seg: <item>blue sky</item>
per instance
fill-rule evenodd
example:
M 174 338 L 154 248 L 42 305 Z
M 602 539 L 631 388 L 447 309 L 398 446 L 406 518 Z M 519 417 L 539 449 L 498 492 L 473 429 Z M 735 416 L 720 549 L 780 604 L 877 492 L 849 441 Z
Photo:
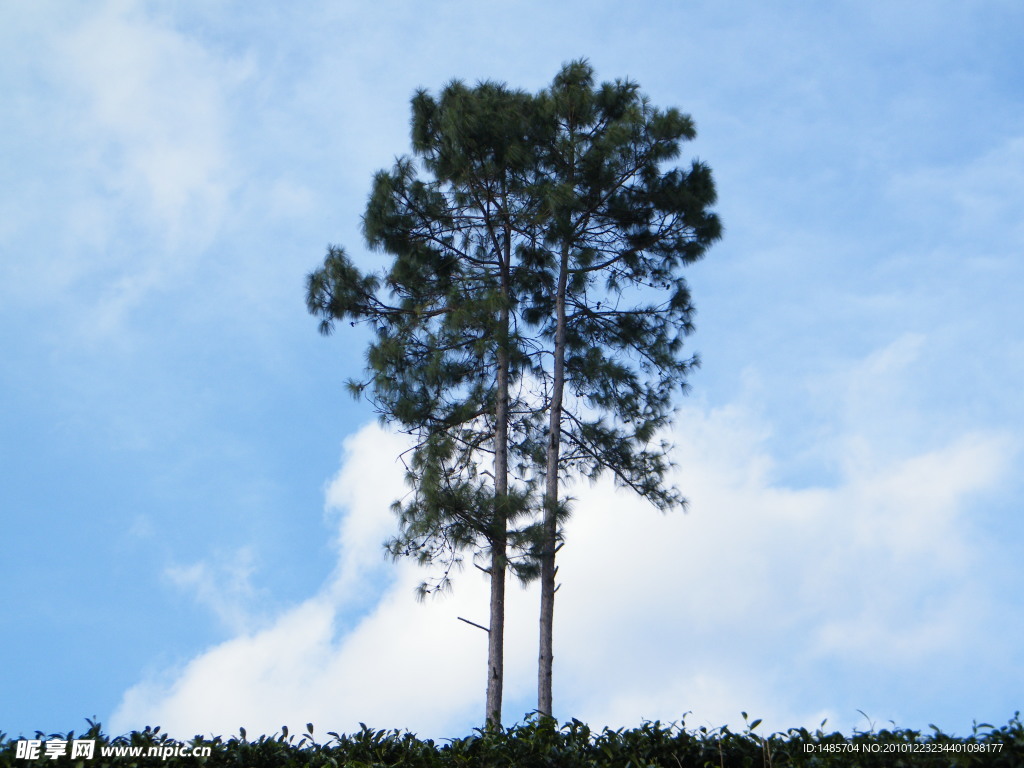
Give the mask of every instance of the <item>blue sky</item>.
M 588 56 L 601 78 L 632 77 L 659 106 L 677 106 L 695 117 L 699 138 L 683 150 L 714 168 L 727 235 L 689 275 L 699 313 L 692 347 L 704 360 L 675 424 L 677 482 L 691 501 L 689 513 L 667 516 L 603 485 L 579 487 L 562 560 L 556 632 L 555 714 L 618 727 L 656 718 L 713 726 L 763 716 L 767 730 L 828 722 L 846 731 L 869 723 L 968 731 L 973 720 L 1003 723 L 1024 703 L 1023 519 L 1024 351 L 1024 101 L 1019 2 L 578 2 L 304 3 L 299 10 L 267 3 L 41 2 L 0 8 L 0 402 L 3 530 L 0 729 L 12 734 L 75 729 L 97 715 L 114 734 L 153 723 L 176 735 L 275 732 L 281 725 L 343 731 L 365 723 L 437 737 L 466 735 L 483 712 L 483 635 L 455 618 L 486 616 L 485 582 L 466 571 L 448 599 L 415 603 L 416 566 L 384 562 L 379 544 L 393 529 L 387 504 L 403 489 L 394 460 L 401 447 L 341 385 L 360 369 L 364 338 L 348 331 L 324 340 L 304 307 L 304 278 L 334 242 L 371 267 L 358 227 L 372 173 L 408 150 L 408 100 L 416 88 L 489 78 L 538 91 L 566 60 Z M 513 723 L 534 706 L 537 593 L 510 595 L 505 720 Z

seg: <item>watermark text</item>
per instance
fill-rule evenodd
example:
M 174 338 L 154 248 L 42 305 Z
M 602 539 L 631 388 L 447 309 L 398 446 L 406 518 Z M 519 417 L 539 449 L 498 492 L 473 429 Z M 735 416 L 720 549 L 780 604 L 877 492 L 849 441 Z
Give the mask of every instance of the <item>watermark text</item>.
M 23 740 L 16 741 L 16 758 L 27 760 L 56 759 L 67 755 L 72 759 L 92 759 L 97 756 L 96 739 L 83 739 L 63 740 L 59 739 L 39 740 Z M 209 757 L 212 751 L 211 747 L 168 742 L 168 743 L 146 747 L 114 744 L 100 746 L 98 752 L 101 757 L 128 757 L 132 758 L 155 757 L 165 760 L 170 758 Z

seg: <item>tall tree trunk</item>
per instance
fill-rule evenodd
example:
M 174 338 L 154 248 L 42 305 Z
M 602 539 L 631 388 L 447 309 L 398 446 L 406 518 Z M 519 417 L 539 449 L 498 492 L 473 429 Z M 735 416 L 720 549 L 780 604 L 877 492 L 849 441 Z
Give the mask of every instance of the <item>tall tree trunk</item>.
M 549 433 L 547 446 L 541 567 L 541 593 L 538 677 L 538 711 L 542 716 L 552 717 L 553 626 L 554 604 L 557 568 L 555 562 L 558 533 L 557 511 L 559 500 L 559 467 L 561 436 L 562 404 L 565 374 L 564 370 L 566 327 L 565 298 L 568 268 L 568 245 L 564 244 L 562 249 L 556 294 L 556 319 L 552 389 L 549 416 Z
M 485 721 L 488 728 L 500 728 L 502 715 L 505 602 L 505 591 L 507 564 L 507 531 L 509 384 L 509 306 L 506 300 L 499 311 L 496 386 L 494 461 L 495 504 L 491 548 L 490 579 L 490 611 L 488 641 L 488 666 Z M 501 279 L 503 293 L 508 296 L 510 288 L 511 233 L 506 226 Z
M 490 566 L 490 614 L 488 638 L 488 671 L 486 701 L 486 727 L 496 729 L 501 727 L 503 687 L 503 644 L 505 609 L 506 544 L 504 537 L 500 542 L 496 541 L 493 545 Z
M 488 665 L 486 707 L 486 722 L 488 727 L 500 728 L 503 690 L 503 646 L 505 603 L 505 579 L 507 567 L 507 513 L 506 508 L 508 465 L 507 447 L 508 433 L 508 349 L 500 348 L 498 353 L 497 392 L 495 435 L 494 474 L 495 486 L 495 505 L 491 546 L 490 579 L 490 614 L 488 640 Z M 503 318 L 507 328 L 507 310 L 503 310 Z

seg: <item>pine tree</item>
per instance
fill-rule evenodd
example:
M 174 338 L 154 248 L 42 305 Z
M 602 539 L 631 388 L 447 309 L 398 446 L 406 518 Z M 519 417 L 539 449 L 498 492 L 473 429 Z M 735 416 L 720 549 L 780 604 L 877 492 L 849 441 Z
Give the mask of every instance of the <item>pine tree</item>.
M 449 573 L 467 549 L 485 558 L 491 585 L 486 723 L 501 725 L 505 575 L 509 569 L 523 580 L 541 575 L 538 712 L 552 715 L 552 652 L 556 559 L 568 506 L 559 489 L 564 478 L 580 475 L 594 480 L 604 472 L 665 511 L 686 503 L 677 488 L 664 486 L 669 447 L 661 438 L 697 358 L 682 354 L 694 313 L 682 268 L 699 259 L 721 235 L 710 168 L 696 161 L 686 170 L 669 166 L 695 132 L 691 118 L 674 109 L 656 110 L 629 80 L 594 86 L 593 70 L 585 60 L 565 65 L 550 87 L 533 97 L 490 82 L 471 88 L 452 82 L 437 101 L 422 91 L 413 100 L 413 159 L 405 158 L 376 176 L 363 224 L 368 245 L 394 257 L 390 269 L 364 276 L 338 248 L 330 248 L 323 267 L 310 275 L 306 302 L 326 334 L 339 319 L 370 323 L 375 335 L 368 351 L 368 378 L 351 386 L 372 401 L 381 417 L 416 437 L 407 467 L 412 496 L 396 504 L 401 528 L 389 551 L 443 565 L 443 574 L 423 592 L 446 587 Z
M 368 379 L 350 384 L 354 392 L 369 397 L 381 417 L 416 437 L 406 471 L 413 494 L 395 505 L 401 531 L 387 546 L 394 556 L 415 555 L 424 564 L 441 562 L 444 572 L 433 584 L 423 583 L 420 594 L 447 587 L 451 570 L 466 549 L 487 560 L 490 594 L 486 723 L 501 726 L 505 582 L 508 569 L 524 581 L 537 573 L 530 555 L 532 527 L 527 520 L 533 482 L 531 437 L 536 431 L 537 410 L 511 390 L 527 363 L 515 315 L 518 272 L 516 250 L 529 220 L 521 185 L 534 158 L 530 135 L 531 97 L 490 82 L 471 89 L 453 81 L 436 100 L 423 90 L 413 98 L 413 150 L 425 174 L 422 178 L 413 159 L 399 159 L 392 170 L 377 173 L 363 222 L 367 244 L 394 257 L 390 268 L 381 275 L 362 275 L 340 248 L 330 248 L 323 267 L 309 276 L 307 298 L 309 310 L 322 318 L 321 330 L 327 334 L 338 319 L 370 323 L 376 336 L 368 349 Z
M 698 360 L 682 354 L 684 338 L 692 332 L 693 307 L 682 267 L 697 261 L 721 235 L 720 221 L 708 208 L 717 200 L 710 169 L 696 160 L 687 171 L 664 166 L 678 157 L 681 142 L 696 137 L 692 119 L 675 109 L 654 109 L 635 83 L 620 80 L 595 87 L 592 67 L 583 60 L 567 64 L 538 100 L 548 126 L 532 194 L 544 200 L 544 246 L 532 252 L 538 277 L 524 318 L 537 326 L 551 356 L 533 370 L 535 378 L 545 382 L 548 416 L 541 560 L 541 596 L 537 711 L 550 717 L 552 710 L 553 620 L 557 569 L 555 561 L 561 538 L 559 518 L 567 509 L 559 488 L 561 478 L 577 473 L 594 480 L 605 471 L 664 511 L 686 504 L 678 489 L 664 486 L 669 447 L 658 438 L 671 419 L 675 396 L 686 389 L 687 376 Z

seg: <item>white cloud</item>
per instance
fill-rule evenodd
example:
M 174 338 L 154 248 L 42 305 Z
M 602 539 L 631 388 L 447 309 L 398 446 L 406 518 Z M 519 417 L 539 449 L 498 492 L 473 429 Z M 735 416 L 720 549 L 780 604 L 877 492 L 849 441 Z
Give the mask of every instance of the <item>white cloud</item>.
M 385 568 L 383 542 L 394 530 L 394 519 L 389 506 L 405 489 L 403 470 L 398 457 L 409 445 L 401 436 L 370 428 L 365 428 L 344 442 L 345 459 L 340 470 L 326 489 L 326 507 L 332 520 L 339 514 L 337 544 L 340 556 L 338 569 L 331 583 L 332 592 L 341 600 L 368 580 L 374 579 Z
M 30 44 L 19 43 L 15 56 L 25 74 L 12 83 L 16 120 L 10 127 L 11 170 L 25 182 L 6 200 L 17 213 L 0 234 L 8 248 L 22 253 L 4 287 L 16 305 L 67 306 L 79 334 L 106 340 L 126 326 L 125 319 L 158 294 L 191 279 L 205 252 L 231 219 L 234 197 L 245 179 L 235 146 L 237 93 L 252 71 L 249 62 L 222 54 L 196 36 L 131 3 L 114 1 L 92 4 L 80 13 L 50 5 L 21 21 Z
M 570 491 L 577 499 L 561 560 L 559 601 L 556 608 L 556 706 L 561 717 L 576 716 L 595 725 L 636 726 L 644 718 L 672 721 L 691 711 L 690 725 L 741 725 L 740 710 L 765 719 L 765 728 L 815 727 L 827 716 L 834 726 L 853 725 L 860 707 L 883 720 L 906 710 L 914 682 L 936 666 L 954 668 L 989 646 L 983 626 L 994 606 L 973 599 L 984 579 L 985 539 L 968 517 L 974 494 L 991 491 L 1007 475 L 1016 447 L 1004 434 L 977 432 L 900 457 L 874 441 L 872 424 L 853 425 L 841 415 L 835 450 L 859 443 L 859 459 L 845 465 L 841 479 L 828 487 L 790 488 L 777 480 L 768 425 L 747 406 L 715 408 L 689 405 L 678 416 L 677 480 L 690 499 L 690 512 L 665 515 L 606 481 Z M 348 440 L 341 470 L 326 492 L 329 506 L 339 511 L 339 568 L 317 596 L 286 612 L 263 631 L 245 634 L 202 653 L 164 681 L 145 681 L 128 691 L 112 721 L 115 732 L 158 723 L 171 733 L 229 733 L 242 724 L 253 734 L 313 721 L 319 730 L 352 730 L 359 721 L 440 737 L 462 735 L 481 718 L 485 652 L 484 635 L 456 620 L 486 616 L 486 584 L 472 568 L 457 581 L 453 596 L 423 604 L 413 601 L 413 587 L 424 575 L 413 564 L 383 565 L 380 541 L 393 531 L 388 505 L 402 490 L 401 467 L 394 461 L 403 441 L 370 425 Z M 512 588 L 509 595 L 506 673 L 506 720 L 515 721 L 531 706 L 536 660 L 536 594 Z M 859 365 L 883 378 L 900 375 L 884 350 Z M 869 687 L 885 672 L 900 674 L 904 687 L 887 693 Z M 947 682 L 951 696 L 971 694 L 954 674 Z
M 472 722 L 486 649 L 484 634 L 457 621 L 457 615 L 478 616 L 487 590 L 477 574 L 462 581 L 451 598 L 419 605 L 414 599 L 414 588 L 423 575 L 411 562 L 393 568 L 385 563 L 381 544 L 392 528 L 389 505 L 403 486 L 401 466 L 394 459 L 403 446 L 402 439 L 370 425 L 346 441 L 342 469 L 326 491 L 332 518 L 339 510 L 339 566 L 318 595 L 285 612 L 265 629 L 247 632 L 219 645 L 159 679 L 148 679 L 128 691 L 111 722 L 114 732 L 156 722 L 172 733 L 229 733 L 244 725 L 250 732 L 272 732 L 284 724 L 317 722 L 319 731 L 356 729 L 360 720 L 389 727 L 392 723 L 438 732 L 455 722 Z M 200 600 L 230 615 L 231 590 L 220 596 L 206 566 L 183 570 L 180 580 L 200 585 Z M 381 592 L 381 572 L 393 573 L 393 581 Z
M 222 215 L 230 185 L 227 102 L 230 89 L 247 75 L 244 63 L 220 61 L 193 39 L 138 12 L 131 4 L 112 1 L 61 39 L 58 62 L 79 123 L 78 134 L 88 147 L 98 182 L 109 192 L 143 201 L 170 238 L 188 237 L 192 243 Z
M 772 728 L 818 724 L 825 712 L 851 717 L 871 694 L 857 678 L 861 669 L 898 671 L 908 684 L 928 669 L 974 653 L 988 641 L 978 623 L 985 612 L 975 597 L 985 592 L 983 542 L 967 514 L 972 494 L 993 487 L 1010 469 L 1014 443 L 1001 434 L 970 434 L 940 448 L 893 461 L 887 446 L 862 445 L 864 461 L 834 486 L 796 490 L 778 486 L 750 416 L 736 407 L 707 412 L 685 408 L 679 438 L 680 481 L 691 499 L 689 514 L 661 517 L 636 499 L 603 491 L 582 493 L 562 558 L 565 587 L 560 593 L 560 672 L 573 715 L 595 724 L 621 725 L 643 717 L 673 720 L 692 709 L 700 722 L 735 723 L 740 710 L 755 712 Z M 805 685 L 814 695 L 786 698 L 781 691 L 798 675 L 816 679 Z M 839 668 L 840 680 L 828 678 L 823 670 Z
M 932 241 L 944 244 L 951 238 L 964 238 L 972 244 L 988 248 L 988 241 L 994 237 L 1000 242 L 1019 241 L 1024 233 L 1015 203 L 1024 192 L 1024 136 L 1010 134 L 997 144 L 974 156 L 963 157 L 951 162 L 907 170 L 894 174 L 885 191 L 887 198 Z M 992 254 L 984 252 L 965 254 L 981 261 Z M 936 231 L 932 225 L 937 220 L 944 221 L 944 227 Z
M 261 596 L 252 584 L 252 577 L 256 570 L 255 554 L 251 548 L 244 547 L 228 557 L 219 556 L 215 562 L 199 562 L 184 566 L 180 565 L 169 567 L 165 572 L 166 577 L 177 587 L 194 592 L 195 600 L 212 611 L 225 627 L 235 634 L 249 631 L 260 621 L 257 606 Z

